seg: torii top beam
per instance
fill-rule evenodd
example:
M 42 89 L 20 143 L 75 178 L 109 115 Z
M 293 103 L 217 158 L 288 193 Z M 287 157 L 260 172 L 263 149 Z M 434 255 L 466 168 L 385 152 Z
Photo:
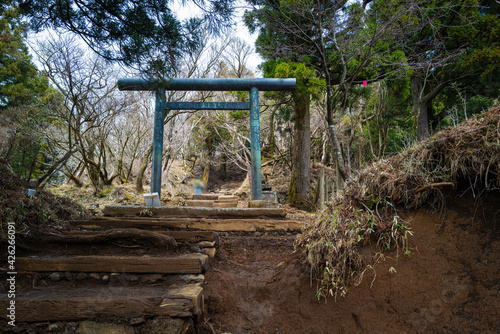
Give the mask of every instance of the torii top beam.
M 118 86 L 119 90 L 136 91 L 156 91 L 159 87 L 168 90 L 191 91 L 250 91 L 251 88 L 255 88 L 261 91 L 294 91 L 296 88 L 296 78 L 290 78 L 283 79 L 273 78 L 210 78 L 192 79 L 176 78 L 164 81 L 150 81 L 139 78 L 123 78 L 118 80 Z

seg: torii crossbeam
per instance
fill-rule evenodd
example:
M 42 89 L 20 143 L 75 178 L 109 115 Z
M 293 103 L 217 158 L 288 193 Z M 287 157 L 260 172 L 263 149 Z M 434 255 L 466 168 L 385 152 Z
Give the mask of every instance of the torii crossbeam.
M 151 192 L 157 192 L 161 197 L 161 174 L 165 110 L 250 110 L 251 169 L 252 181 L 252 200 L 262 200 L 261 152 L 260 147 L 259 93 L 259 91 L 293 91 L 296 87 L 296 79 L 248 78 L 244 79 L 234 78 L 199 79 L 172 79 L 165 81 L 150 81 L 138 78 L 118 79 L 118 90 L 139 91 L 156 91 L 152 168 L 151 185 Z M 165 102 L 165 90 L 196 91 L 249 91 L 249 102 Z

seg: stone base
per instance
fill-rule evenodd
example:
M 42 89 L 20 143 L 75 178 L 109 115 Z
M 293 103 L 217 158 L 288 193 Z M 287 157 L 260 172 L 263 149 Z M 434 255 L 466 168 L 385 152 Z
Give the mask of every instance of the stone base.
M 265 200 L 252 200 L 254 201 L 250 201 L 248 205 L 249 208 L 265 208 L 267 203 Z
M 277 193 L 276 191 L 262 191 L 262 199 L 271 204 L 278 204 Z

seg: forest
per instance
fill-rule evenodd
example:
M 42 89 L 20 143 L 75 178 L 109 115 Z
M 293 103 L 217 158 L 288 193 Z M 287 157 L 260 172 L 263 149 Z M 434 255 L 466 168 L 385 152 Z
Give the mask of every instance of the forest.
M 249 30 L 259 34 L 254 47 L 265 61 L 259 66 L 265 78 L 297 78 L 299 88 L 293 93 L 267 93 L 261 96 L 261 141 L 263 160 L 284 164 L 290 176 L 288 202 L 300 208 L 313 208 L 310 161 L 334 168 L 336 172 L 334 183 L 337 190 L 369 163 L 392 156 L 444 128 L 452 127 L 485 110 L 498 101 L 500 48 L 499 5 L 496 1 L 465 0 L 461 1 L 273 1 L 263 0 L 246 2 L 244 21 Z M 229 33 L 234 3 L 217 1 L 200 5 L 205 16 L 178 21 L 166 1 L 147 1 L 147 6 L 125 5 L 110 0 L 97 4 L 83 0 L 63 1 L 3 1 L 1 24 L 1 156 L 23 180 L 34 181 L 40 186 L 69 182 L 78 187 L 91 184 L 97 196 L 107 184 L 133 182 L 138 193 L 144 190 L 144 176 L 151 162 L 152 145 L 153 97 L 147 93 L 119 92 L 116 87 L 117 78 L 136 76 L 163 78 L 247 78 L 256 76 L 246 64 L 254 46 Z M 163 165 L 166 172 L 174 160 L 182 160 L 186 178 L 190 178 L 195 165 L 232 164 L 245 171 L 249 163 L 249 115 L 247 111 L 181 111 L 170 111 L 165 118 Z M 246 92 L 170 92 L 167 101 L 249 101 Z M 37 40 L 27 38 L 31 32 L 52 29 Z M 171 36 L 166 40 L 159 37 L 167 33 Z

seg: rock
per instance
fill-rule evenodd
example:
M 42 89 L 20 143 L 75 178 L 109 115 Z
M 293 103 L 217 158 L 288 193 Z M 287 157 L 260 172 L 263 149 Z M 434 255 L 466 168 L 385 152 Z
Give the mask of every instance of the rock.
M 199 247 L 203 248 L 214 247 L 215 245 L 215 241 L 209 242 L 211 241 L 202 241 L 198 243 Z
M 151 333 L 174 334 L 195 334 L 195 329 L 193 321 L 191 318 L 174 318 L 162 317 L 158 317 L 147 322 L 142 329 L 142 333 Z
M 106 282 L 109 281 L 109 276 L 107 275 L 103 275 L 102 280 Z
M 71 281 L 75 279 L 75 275 L 73 273 L 69 272 L 65 272 L 64 274 L 64 278 L 65 276 L 66 280 Z
M 78 323 L 73 322 L 70 322 L 66 323 L 64 334 L 65 333 L 70 334 L 68 333 L 74 334 L 78 326 Z
M 89 273 L 89 277 L 94 279 L 99 280 L 101 279 L 101 276 L 99 274 L 95 273 L 91 273 L 90 275 Z
M 62 326 L 61 323 L 54 323 L 52 324 L 51 324 L 47 327 L 47 331 L 52 332 L 60 330 Z
M 210 258 L 214 258 L 216 253 L 216 249 L 214 248 L 203 248 L 203 253 L 208 255 Z
M 160 281 L 163 279 L 163 275 L 161 274 L 147 274 L 149 275 L 144 275 L 140 277 L 140 281 L 144 283 L 155 283 Z
M 203 283 L 205 279 L 205 277 L 203 274 L 200 274 L 196 275 L 182 275 L 180 278 L 187 283 Z
M 79 281 L 81 281 L 87 279 L 88 275 L 84 273 L 78 273 L 76 276 L 76 280 Z
M 133 282 L 139 282 L 140 278 L 136 275 L 127 275 L 126 278 L 128 281 Z
M 91 321 L 82 321 L 79 326 L 75 333 L 76 334 L 95 334 L 99 333 L 112 334 L 134 334 L 133 328 L 129 326 L 121 324 L 99 323 Z
M 58 272 L 54 272 L 49 275 L 49 277 L 50 279 L 55 282 L 61 280 L 61 274 Z
M 139 317 L 133 318 L 130 319 L 130 325 L 137 325 L 141 324 L 145 322 L 145 317 L 143 316 Z
M 262 200 L 252 200 L 254 201 L 249 201 L 248 206 L 250 208 L 265 208 L 267 203 L 266 201 Z

